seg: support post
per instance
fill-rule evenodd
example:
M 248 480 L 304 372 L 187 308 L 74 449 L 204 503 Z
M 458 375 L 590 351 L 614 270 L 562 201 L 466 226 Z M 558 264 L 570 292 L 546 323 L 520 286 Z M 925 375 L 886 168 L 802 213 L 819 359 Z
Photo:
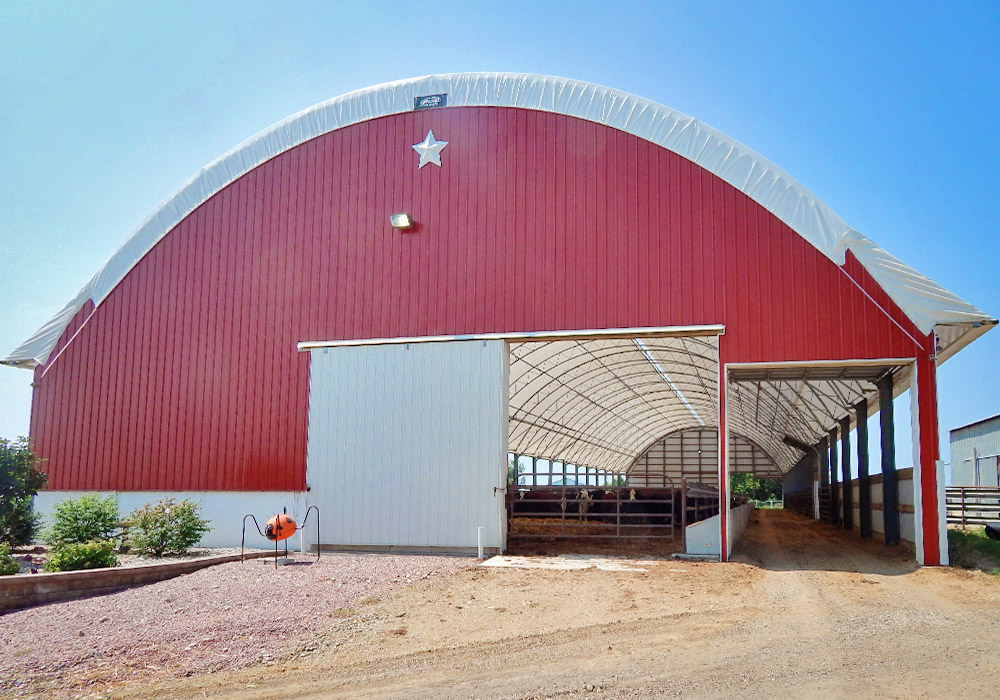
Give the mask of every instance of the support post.
M 859 494 L 859 522 L 861 538 L 872 538 L 872 530 L 871 485 L 869 470 L 868 405 L 867 399 L 863 399 L 856 405 L 857 425 L 857 450 Z
M 727 391 L 727 375 L 724 358 L 724 337 L 719 338 L 719 382 L 718 386 L 719 406 L 719 431 L 718 435 L 719 503 L 720 525 L 720 562 L 727 562 L 729 555 L 728 542 L 729 490 L 728 459 Z
M 829 454 L 827 446 L 827 439 L 825 436 L 817 445 L 816 449 L 819 457 L 819 465 L 820 483 L 821 487 L 829 486 L 830 481 L 829 466 Z
M 817 445 L 817 452 L 819 461 L 820 487 L 829 489 L 830 472 L 829 467 L 829 454 L 826 436 Z M 817 520 L 821 519 L 820 513 L 817 513 Z
M 842 503 L 843 509 L 842 524 L 844 530 L 853 530 L 853 495 L 852 490 L 851 467 L 850 422 L 850 414 L 840 421 L 841 435 L 841 467 L 843 494 Z
M 900 527 L 898 485 L 896 470 L 895 454 L 893 396 L 893 376 L 890 372 L 877 381 L 879 400 L 881 461 L 883 495 L 884 543 L 889 546 L 899 545 L 900 540 Z
M 947 534 L 944 519 L 944 509 L 939 502 L 943 493 L 939 493 L 939 488 L 943 488 L 943 465 L 939 464 L 937 389 L 936 382 L 935 335 L 932 331 L 925 339 L 925 349 L 918 353 L 911 383 L 911 420 L 913 436 L 915 535 L 918 564 L 933 566 L 948 564 Z
M 688 498 L 687 491 L 687 479 L 682 477 L 681 496 L 681 531 L 683 540 L 682 543 L 684 552 L 686 552 L 686 537 L 687 515 L 687 502 Z
M 829 435 L 830 494 L 831 524 L 837 526 L 841 523 L 840 500 L 840 493 L 838 477 L 838 463 L 837 436 L 838 432 L 836 428 L 829 431 Z

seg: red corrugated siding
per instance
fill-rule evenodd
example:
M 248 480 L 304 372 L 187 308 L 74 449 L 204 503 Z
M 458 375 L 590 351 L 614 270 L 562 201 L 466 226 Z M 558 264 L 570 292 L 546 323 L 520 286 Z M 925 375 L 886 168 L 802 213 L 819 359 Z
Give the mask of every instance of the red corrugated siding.
M 83 331 L 46 370 L 34 397 L 33 429 L 55 488 L 293 490 L 304 486 L 308 359 L 295 350 L 297 341 L 484 332 L 725 323 L 727 360 L 743 362 L 914 356 L 914 342 L 863 293 L 862 286 L 894 315 L 900 313 L 854 261 L 841 270 L 753 201 L 692 163 L 647 142 L 610 128 L 560 115 L 504 108 L 455 108 L 407 113 L 366 122 L 312 140 L 264 164 L 214 196 L 158 243 L 92 315 Z M 416 168 L 417 154 L 411 149 L 430 129 L 449 144 L 442 153 L 444 167 Z M 409 211 L 419 223 L 415 234 L 400 234 L 387 225 L 390 212 Z

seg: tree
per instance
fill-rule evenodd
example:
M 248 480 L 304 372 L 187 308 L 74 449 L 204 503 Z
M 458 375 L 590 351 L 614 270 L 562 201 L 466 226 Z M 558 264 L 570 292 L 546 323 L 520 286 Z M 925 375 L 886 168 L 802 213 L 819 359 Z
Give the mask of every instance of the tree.
M 524 480 L 521 475 L 526 471 L 526 467 L 518 461 L 515 470 L 514 458 L 512 455 L 508 457 L 508 463 L 507 480 L 509 485 L 519 485 L 523 484 Z
M 47 476 L 39 469 L 42 460 L 34 454 L 30 440 L 24 436 L 12 441 L 0 437 L 0 541 L 16 546 L 30 543 L 37 532 L 41 517 L 32 511 L 32 497 L 47 484 Z
M 752 500 L 762 501 L 773 500 L 780 500 L 782 496 L 782 487 L 781 480 L 773 478 L 759 478 L 751 473 L 732 473 L 730 477 L 730 491 L 735 494 L 741 494 Z

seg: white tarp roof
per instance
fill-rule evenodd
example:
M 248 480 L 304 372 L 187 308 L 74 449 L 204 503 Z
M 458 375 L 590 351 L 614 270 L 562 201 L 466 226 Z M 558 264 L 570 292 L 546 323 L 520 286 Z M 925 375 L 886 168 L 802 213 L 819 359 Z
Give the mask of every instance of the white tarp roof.
M 29 368 L 46 362 L 66 325 L 89 298 L 98 306 L 150 248 L 191 212 L 230 183 L 271 158 L 312 138 L 359 122 L 412 110 L 416 97 L 447 93 L 447 107 L 498 106 L 539 110 L 572 116 L 613 127 L 667 148 L 719 176 L 765 207 L 838 265 L 843 264 L 849 249 L 907 315 L 925 334 L 941 324 L 951 324 L 941 338 L 943 359 L 995 323 L 989 316 L 896 259 L 846 223 L 813 194 L 770 161 L 694 118 L 648 100 L 598 85 L 561 78 L 510 73 L 467 73 L 423 77 L 384 84 L 349 93 L 311 107 L 259 133 L 201 170 L 141 224 L 73 300 L 2 362 Z
M 680 337 L 672 338 L 570 340 L 511 344 L 509 387 L 509 452 L 555 458 L 574 464 L 624 472 L 638 455 L 665 435 L 688 428 L 718 424 L 718 359 L 717 340 L 713 337 Z
M 668 436 L 685 431 L 719 427 L 717 337 L 676 336 L 511 342 L 509 378 L 509 452 L 624 473 L 646 449 Z M 727 417 L 730 435 L 745 438 L 768 454 L 780 474 L 786 472 L 800 460 L 802 452 L 783 441 L 786 436 L 813 446 L 847 414 L 856 425 L 853 409 L 865 398 L 872 413 L 877 407 L 876 379 L 890 372 L 901 372 L 898 365 L 861 362 L 768 367 L 750 365 L 729 368 Z M 905 372 L 896 376 L 897 389 L 908 381 Z

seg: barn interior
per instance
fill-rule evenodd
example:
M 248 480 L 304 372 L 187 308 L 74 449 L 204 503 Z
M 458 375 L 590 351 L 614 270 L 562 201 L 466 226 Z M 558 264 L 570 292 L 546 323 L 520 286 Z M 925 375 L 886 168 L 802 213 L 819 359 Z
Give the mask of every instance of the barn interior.
M 663 554 L 686 551 L 685 533 L 691 525 L 718 518 L 721 503 L 719 477 L 719 338 L 715 333 L 510 342 L 509 413 L 508 548 L 512 551 L 634 551 Z M 908 368 L 883 361 L 778 365 L 732 365 L 727 368 L 726 411 L 729 440 L 727 459 L 729 474 L 742 473 L 783 480 L 795 510 L 810 518 L 822 511 L 832 523 L 853 525 L 849 490 L 841 494 L 845 461 L 850 475 L 852 458 L 832 459 L 821 451 L 858 426 L 879 409 L 879 384 L 902 391 Z M 858 452 L 852 463 L 857 474 L 866 458 Z M 733 495 L 728 507 L 739 508 L 744 500 Z

